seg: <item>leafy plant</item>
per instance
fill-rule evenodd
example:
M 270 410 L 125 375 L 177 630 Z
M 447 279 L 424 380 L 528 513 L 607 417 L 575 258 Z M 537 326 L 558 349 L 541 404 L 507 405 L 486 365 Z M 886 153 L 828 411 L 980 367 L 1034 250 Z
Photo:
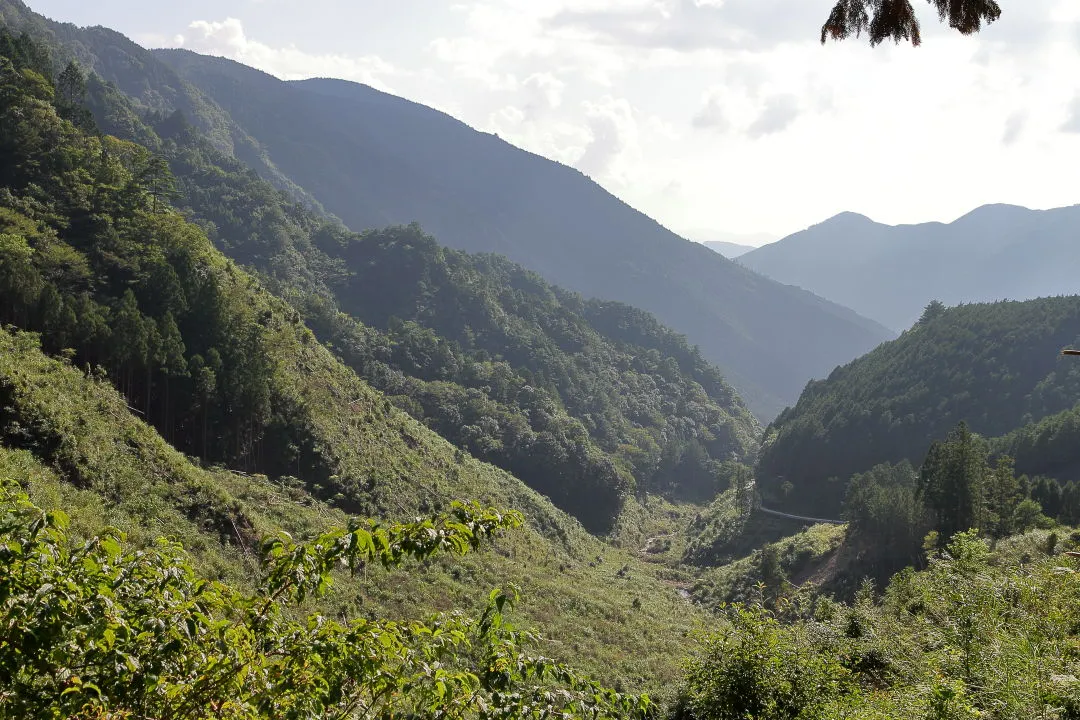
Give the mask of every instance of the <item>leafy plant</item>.
M 318 614 L 303 616 L 304 601 L 327 592 L 336 567 L 356 572 L 369 563 L 395 569 L 408 559 L 421 560 L 443 553 L 464 554 L 506 529 L 521 525 L 522 516 L 456 502 L 448 513 L 410 523 L 355 522 L 301 545 L 284 536 L 268 540 L 263 547 L 264 579 L 257 592 L 249 595 L 195 575 L 179 546 L 162 539 L 155 548 L 124 552 L 122 532 L 112 531 L 75 545 L 67 540 L 65 514 L 37 509 L 13 480 L 0 477 L 0 714 L 11 717 L 325 718 L 418 716 L 499 718 L 520 717 L 643 717 L 649 710 L 649 698 L 625 696 L 585 680 L 564 665 L 523 649 L 530 639 L 504 620 L 515 595 L 494 590 L 479 619 L 452 612 L 421 623 L 362 618 L 341 621 Z

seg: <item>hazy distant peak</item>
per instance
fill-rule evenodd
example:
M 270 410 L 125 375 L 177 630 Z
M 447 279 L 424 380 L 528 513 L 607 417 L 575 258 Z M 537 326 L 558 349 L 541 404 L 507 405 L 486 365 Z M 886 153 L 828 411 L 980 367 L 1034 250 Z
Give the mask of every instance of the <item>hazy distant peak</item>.
M 702 241 L 703 245 L 727 258 L 732 259 L 740 256 L 754 250 L 754 246 L 719 240 Z
M 878 224 L 856 213 L 843 213 L 767 247 L 740 256 L 740 263 L 779 281 L 800 286 L 898 330 L 912 325 L 930 300 L 937 299 L 951 306 L 963 302 L 985 302 L 1006 298 L 1020 299 L 1076 293 L 1079 287 L 1073 271 L 1080 256 L 1080 246 L 1074 241 L 1080 224 L 1080 205 L 1035 211 L 1019 205 L 999 203 L 980 206 L 950 222 L 931 222 L 895 225 Z
M 849 225 L 878 224 L 870 218 L 864 215 L 854 212 L 848 211 L 844 211 L 827 219 L 822 222 L 817 224 L 818 226 L 829 225 Z
M 960 223 L 966 221 L 976 219 L 994 219 L 1018 217 L 1030 215 L 1034 211 L 1023 206 L 1003 203 L 994 203 L 980 206 L 959 217 L 950 224 Z

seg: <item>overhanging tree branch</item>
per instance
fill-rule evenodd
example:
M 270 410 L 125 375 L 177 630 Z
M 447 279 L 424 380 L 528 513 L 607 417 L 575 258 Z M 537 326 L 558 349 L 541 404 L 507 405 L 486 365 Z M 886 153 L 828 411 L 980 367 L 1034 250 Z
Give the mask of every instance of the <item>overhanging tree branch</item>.
M 914 8 L 909 0 L 838 0 L 821 30 L 821 40 L 823 44 L 829 39 L 842 40 L 852 36 L 859 37 L 865 32 L 868 36 L 872 47 L 889 38 L 895 42 L 910 41 L 915 47 L 922 43 L 920 27 Z M 928 0 L 936 8 L 940 20 L 965 36 L 981 31 L 983 24 L 992 23 L 1000 17 L 1001 9 L 995 0 Z

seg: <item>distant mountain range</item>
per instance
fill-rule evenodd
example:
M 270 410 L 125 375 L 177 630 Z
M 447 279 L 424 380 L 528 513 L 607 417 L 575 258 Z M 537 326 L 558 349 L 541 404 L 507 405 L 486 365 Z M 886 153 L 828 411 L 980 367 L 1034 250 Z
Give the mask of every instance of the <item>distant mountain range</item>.
M 796 285 L 846 306 L 898 331 L 913 324 L 929 301 L 936 299 L 950 305 L 965 302 L 985 302 L 1003 299 L 1024 299 L 1080 292 L 1080 205 L 1043 211 L 999 204 L 982 206 L 952 222 L 889 226 L 855 213 L 843 213 L 812 227 L 740 256 L 739 263 L 778 281 Z
M 353 83 L 335 80 L 285 82 L 233 62 L 170 49 L 153 53 L 217 104 L 264 148 L 275 166 L 355 229 L 417 220 L 442 243 L 465 251 L 501 253 L 561 285 L 589 296 L 620 301 L 646 309 L 697 344 L 708 359 L 720 365 L 757 415 L 766 419 L 794 400 L 806 382 L 890 337 L 888 329 L 799 289 L 768 281 L 679 236 L 619 200 L 577 170 L 524 151 L 435 110 Z

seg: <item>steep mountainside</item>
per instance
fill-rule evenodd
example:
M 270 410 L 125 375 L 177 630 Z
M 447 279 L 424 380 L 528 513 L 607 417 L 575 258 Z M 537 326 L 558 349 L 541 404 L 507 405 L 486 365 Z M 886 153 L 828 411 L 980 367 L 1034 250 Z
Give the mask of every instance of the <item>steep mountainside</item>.
M 131 531 L 136 542 L 151 543 L 162 533 L 181 538 L 215 575 L 242 579 L 256 571 L 253 548 L 279 528 L 307 537 L 331 523 L 344 524 L 346 511 L 400 519 L 440 510 L 455 498 L 471 498 L 524 512 L 529 528 L 496 556 L 478 557 L 449 574 L 437 563 L 389 583 L 372 573 L 325 608 L 335 615 L 347 608 L 393 609 L 405 617 L 482 599 L 476 593 L 512 579 L 536 590 L 540 604 L 532 620 L 560 638 L 559 656 L 580 655 L 598 671 L 622 665 L 615 673 L 636 683 L 654 670 L 648 657 L 656 650 L 670 658 L 652 658 L 671 672 L 679 648 L 651 637 L 685 603 L 630 556 L 610 549 L 521 481 L 454 448 L 366 385 L 321 345 L 288 304 L 264 291 L 257 280 L 215 251 L 203 233 L 167 204 L 168 170 L 141 146 L 84 130 L 85 117 L 53 88 L 47 57 L 31 44 L 0 32 L 0 323 L 40 333 L 41 348 L 64 359 L 45 358 L 33 333 L 0 330 L 0 472 L 32 489 L 40 502 L 67 510 L 82 537 L 113 523 Z M 200 469 L 190 457 L 238 472 Z M 680 628 L 671 625 L 660 633 L 676 644 Z M 607 640 L 597 644 L 581 639 L 582 628 Z
M 80 542 L 112 526 L 127 533 L 127 545 L 135 549 L 151 546 L 162 536 L 182 542 L 206 576 L 247 588 L 260 573 L 257 558 L 259 543 L 283 530 L 299 541 L 309 539 L 333 526 L 346 526 L 350 516 L 313 498 L 301 485 L 286 479 L 196 467 L 130 411 L 124 398 L 105 382 L 86 377 L 81 371 L 41 353 L 33 336 L 0 331 L 0 480 L 20 483 L 40 507 L 64 511 L 71 519 L 71 534 Z M 503 507 L 520 506 L 529 518 L 528 526 L 501 539 L 496 550 L 479 553 L 457 563 L 438 562 L 390 576 L 375 570 L 340 583 L 316 607 L 329 615 L 357 612 L 414 619 L 451 607 L 468 611 L 482 607 L 489 590 L 512 580 L 522 587 L 522 600 L 516 621 L 527 627 L 541 628 L 548 641 L 545 651 L 611 682 L 618 680 L 663 696 L 663 685 L 677 678 L 677 659 L 684 650 L 685 635 L 698 614 L 648 565 L 591 537 L 570 519 L 516 481 L 491 468 L 477 473 L 470 463 L 446 491 L 453 497 L 471 497 Z M 437 455 L 452 456 L 452 449 L 438 441 L 407 459 L 417 476 L 441 472 Z M 418 428 L 424 443 L 432 436 Z
M 1041 211 L 1006 205 L 985 205 L 948 224 L 939 223 L 887 226 L 853 213 L 845 213 L 739 257 L 739 263 L 779 281 L 805 288 L 898 330 L 913 324 L 926 304 L 935 299 L 950 305 L 966 302 L 986 302 L 1005 299 L 1020 300 L 1080 292 L 1080 279 L 1074 271 L 1080 261 L 1080 245 L 1075 240 L 1080 227 L 1080 206 Z
M 118 32 L 100 26 L 81 28 L 71 24 L 54 22 L 35 13 L 20 0 L 0 0 L 0 25 L 17 32 L 26 32 L 50 45 L 58 65 L 73 59 L 85 69 L 118 86 L 144 111 L 169 112 L 180 110 L 202 130 L 216 147 L 241 159 L 261 175 L 311 206 L 320 208 L 318 201 L 279 171 L 256 141 L 234 122 L 219 106 L 177 75 L 171 68 L 155 59 L 150 51 L 137 45 Z M 128 123 L 126 130 L 137 133 L 139 123 Z M 147 137 L 135 137 L 140 142 L 148 141 Z
M 351 83 L 323 80 L 288 83 L 235 63 L 181 51 L 154 52 L 215 102 L 266 149 L 275 165 L 355 229 L 416 221 L 450 247 L 504 254 L 555 283 L 589 296 L 620 301 L 648 310 L 701 348 L 705 357 L 719 365 L 759 415 L 769 416 L 796 396 L 807 380 L 876 345 L 890 334 L 882 327 L 804 291 L 765 280 L 697 244 L 684 240 L 626 205 L 574 170 L 525 152 L 431 109 Z
M 758 425 L 714 367 L 646 313 L 615 303 L 587 302 L 496 256 L 477 258 L 443 249 L 413 226 L 357 235 L 296 205 L 230 157 L 220 154 L 175 113 L 141 129 L 143 135 L 163 134 L 158 146 L 175 172 L 185 211 L 203 225 L 223 252 L 260 273 L 277 293 L 291 300 L 317 334 L 371 384 L 461 448 L 513 472 L 598 530 L 605 530 L 615 518 L 630 488 L 686 498 L 709 498 L 719 488 L 713 460 L 749 459 L 757 445 Z M 110 118 L 123 99 L 90 93 L 96 116 Z
M 974 432 L 987 436 L 1004 435 L 1021 426 L 1072 408 L 1080 398 L 1080 362 L 1060 355 L 1060 349 L 1080 342 L 1080 296 L 930 308 L 920 321 L 901 337 L 836 370 L 825 380 L 809 384 L 796 406 L 782 413 L 766 431 L 766 439 L 759 457 L 758 474 L 762 490 L 777 504 L 835 518 L 849 477 L 881 463 L 908 460 L 918 467 L 932 440 L 941 438 L 960 421 L 966 421 Z
M 808 293 L 766 281 L 677 236 L 622 203 L 573 170 L 522 151 L 430 109 L 355 84 L 332 81 L 285 83 L 240 65 L 184 53 L 150 53 L 112 31 L 53 23 L 30 12 L 19 0 L 0 0 L 0 12 L 8 26 L 43 32 L 65 57 L 74 57 L 137 101 L 139 109 L 168 112 L 179 109 L 221 150 L 231 153 L 291 195 L 340 215 L 354 230 L 417 221 L 443 243 L 460 249 L 501 252 L 556 283 L 589 296 L 625 302 L 647 310 L 700 346 L 705 357 L 720 366 L 760 417 L 769 417 L 795 398 L 807 380 L 872 347 L 890 334 L 882 327 Z
M 91 77 L 86 101 L 105 130 L 144 142 L 170 161 L 184 209 L 229 256 L 262 275 L 270 288 L 293 303 L 324 341 L 331 342 L 355 370 L 405 409 L 469 452 L 515 473 L 598 531 L 609 530 L 631 489 L 707 499 L 721 487 L 713 462 L 750 457 L 759 428 L 729 386 L 692 348 L 645 313 L 614 303 L 588 303 L 505 261 L 444 251 L 413 228 L 359 236 L 293 202 L 221 151 L 180 112 L 148 115 L 145 123 L 128 99 Z M 339 313 L 337 300 L 353 315 Z

